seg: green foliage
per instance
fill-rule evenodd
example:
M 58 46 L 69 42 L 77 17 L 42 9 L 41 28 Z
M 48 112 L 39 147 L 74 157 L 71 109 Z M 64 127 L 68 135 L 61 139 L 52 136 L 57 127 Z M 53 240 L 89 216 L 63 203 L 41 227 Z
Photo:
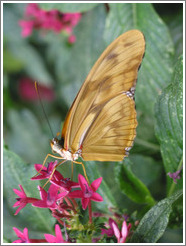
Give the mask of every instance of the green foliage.
M 167 226 L 169 220 L 169 216 L 171 212 L 172 208 L 171 210 L 172 205 L 183 193 L 182 191 L 178 191 L 178 192 L 171 196 L 172 197 L 166 198 L 164 199 L 159 202 L 146 213 L 140 222 L 137 228 L 132 237 L 130 242 L 141 243 L 152 243 L 157 242 L 157 241 L 163 234 Z
M 168 243 L 174 242 L 178 243 L 182 241 L 181 233 L 183 208 L 182 199 L 183 178 L 177 180 L 177 184 L 166 174 L 175 172 L 182 167 L 183 142 L 183 59 L 181 55 L 183 51 L 183 23 L 182 8 L 173 7 L 168 3 L 163 4 L 135 3 L 39 3 L 39 6 L 46 10 L 56 9 L 63 12 L 82 12 L 82 18 L 73 31 L 77 41 L 73 44 L 68 44 L 66 32 L 57 33 L 50 31 L 44 33 L 40 30 L 34 30 L 32 36 L 25 38 L 21 38 L 21 29 L 18 23 L 24 17 L 25 3 L 3 3 L 4 56 L 4 76 L 3 80 L 4 100 L 4 158 L 3 163 L 4 181 L 4 242 L 12 242 L 16 237 L 12 229 L 13 225 L 21 230 L 28 226 L 30 238 L 43 238 L 43 233 L 54 233 L 53 227 L 55 222 L 48 210 L 32 207 L 28 204 L 18 215 L 14 216 L 16 208 L 12 208 L 16 196 L 11 189 L 19 189 L 18 185 L 22 184 L 27 196 L 38 197 L 37 186 L 39 182 L 29 180 L 35 173 L 33 163 L 42 163 L 46 155 L 50 152 L 49 141 L 51 137 L 46 121 L 43 117 L 41 108 L 37 102 L 23 100 L 20 96 L 19 82 L 21 78 L 28 77 L 44 85 L 52 87 L 56 94 L 55 100 L 51 102 L 44 102 L 45 110 L 55 134 L 60 131 L 67 112 L 85 78 L 93 65 L 107 45 L 124 32 L 131 29 L 139 29 L 144 33 L 146 44 L 145 56 L 138 74 L 138 81 L 135 95 L 138 123 L 136 140 L 128 158 L 119 163 L 84 162 L 90 182 L 102 176 L 103 180 L 97 192 L 104 198 L 103 202 L 92 202 L 93 211 L 98 211 L 109 217 L 115 214 L 129 214 L 129 221 L 133 224 L 134 233 L 129 242 L 134 243 L 153 243 L 157 242 Z M 81 211 L 80 216 L 75 218 L 74 227 L 70 234 L 80 243 L 85 242 L 91 242 L 92 236 L 99 237 L 104 222 L 109 222 L 103 217 L 94 218 L 92 225 L 88 225 L 87 221 L 88 217 L 87 211 Z M 57 169 L 66 177 L 71 177 L 71 165 L 67 163 Z M 77 181 L 78 172 L 83 174 L 81 165 L 74 165 L 74 180 Z M 114 236 L 110 239 L 103 237 L 100 243 L 117 242 Z M 134 226 L 136 220 L 140 221 L 138 227 Z M 82 226 L 82 231 L 76 228 Z M 170 235 L 174 235 L 174 240 Z
M 137 203 L 146 203 L 150 205 L 152 205 L 154 204 L 154 200 L 146 186 L 133 174 L 130 167 L 131 163 L 127 157 L 123 163 L 124 164 L 118 164 L 117 168 L 115 169 L 116 175 L 116 179 L 119 184 L 120 190 L 125 194 L 132 200 Z
M 39 5 L 42 9 L 47 10 L 57 9 L 58 10 L 65 13 L 81 12 L 85 12 L 88 11 L 92 9 L 99 4 L 97 3 L 72 3 L 74 4 L 68 3 L 39 3 Z
M 13 191 L 14 188 L 20 190 L 18 184 L 22 185 L 28 197 L 32 197 L 39 198 L 39 192 L 37 188 L 38 182 L 36 181 L 31 181 L 30 179 L 35 173 L 32 165 L 27 164 L 18 156 L 14 153 L 4 148 L 3 155 L 4 159 L 3 166 L 3 171 L 4 177 L 3 181 L 4 189 L 4 197 L 6 204 L 6 212 L 4 215 L 4 223 L 5 231 L 11 230 L 11 233 L 6 234 L 6 238 L 12 239 L 12 227 L 17 224 L 16 221 L 17 219 L 19 222 L 19 226 L 22 228 L 27 227 L 28 223 L 30 228 L 30 229 L 36 232 L 38 231 L 51 233 L 53 232 L 52 228 L 55 220 L 51 219 L 50 213 L 48 209 L 43 209 L 35 207 L 31 208 L 29 204 L 21 211 L 17 217 L 13 216 L 16 210 L 12 207 L 16 200 L 17 196 Z M 13 223 L 7 225 L 6 214 L 9 214 L 9 220 Z
M 172 82 L 167 88 L 163 90 L 156 105 L 156 134 L 158 139 L 159 139 L 163 161 L 165 167 L 166 173 L 171 172 L 171 173 L 175 172 L 181 168 L 183 163 L 183 59 L 181 56 L 176 64 Z M 178 189 L 182 189 L 183 183 L 182 179 L 178 180 L 178 185 L 175 185 L 171 179 L 167 176 L 167 189 L 168 195 L 172 194 L 174 188 Z

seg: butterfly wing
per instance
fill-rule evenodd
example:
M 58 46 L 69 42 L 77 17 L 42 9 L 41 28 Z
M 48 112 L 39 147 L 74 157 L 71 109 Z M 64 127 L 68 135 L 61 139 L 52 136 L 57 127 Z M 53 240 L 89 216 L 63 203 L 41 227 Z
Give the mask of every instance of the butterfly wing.
M 135 106 L 134 100 L 124 93 L 122 93 L 115 97 L 110 100 L 105 105 L 98 114 L 96 118 L 89 129 L 83 141 L 82 150 L 82 156 L 84 160 L 112 161 L 121 161 L 128 153 L 129 148 L 132 146 L 134 138 L 136 134 L 136 128 L 137 124 Z
M 131 146 L 135 137 L 135 129 L 137 124 L 136 117 L 135 105 L 132 98 L 136 83 L 138 70 L 144 54 L 145 46 L 145 42 L 143 34 L 137 30 L 131 30 L 121 35 L 107 47 L 95 64 L 87 77 L 75 99 L 67 116 L 62 131 L 62 136 L 64 139 L 64 148 L 69 149 L 74 153 L 80 148 L 82 148 L 82 156 L 84 160 L 99 160 L 104 161 L 108 160 L 121 160 L 126 153 L 125 149 Z M 109 130 L 107 135 L 103 134 L 106 130 Z M 108 155 L 112 153 L 112 158 L 110 159 Z M 98 134 L 102 131 L 102 135 Z

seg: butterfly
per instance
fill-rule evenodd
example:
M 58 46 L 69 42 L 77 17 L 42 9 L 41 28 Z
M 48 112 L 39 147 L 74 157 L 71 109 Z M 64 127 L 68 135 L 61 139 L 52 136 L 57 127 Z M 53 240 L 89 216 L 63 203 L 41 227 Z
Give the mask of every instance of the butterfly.
M 59 157 L 49 154 L 46 156 L 45 161 L 49 156 L 64 160 L 63 162 L 69 160 L 75 163 L 84 164 L 76 161 L 80 157 L 86 161 L 122 161 L 129 151 L 133 144 L 136 133 L 137 123 L 134 96 L 138 71 L 144 55 L 145 49 L 145 42 L 144 35 L 138 30 L 130 30 L 120 36 L 111 43 L 104 51 L 96 62 L 85 80 L 78 93 L 66 117 L 63 127 L 60 139 L 54 137 L 50 142 L 53 153 L 57 153 Z

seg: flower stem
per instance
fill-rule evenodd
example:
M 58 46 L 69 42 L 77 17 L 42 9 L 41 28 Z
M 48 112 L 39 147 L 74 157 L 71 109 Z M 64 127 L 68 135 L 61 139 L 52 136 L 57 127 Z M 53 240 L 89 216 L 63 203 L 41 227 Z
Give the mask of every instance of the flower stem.
M 90 200 L 88 204 L 89 214 L 89 223 L 92 223 L 92 213 L 91 200 Z

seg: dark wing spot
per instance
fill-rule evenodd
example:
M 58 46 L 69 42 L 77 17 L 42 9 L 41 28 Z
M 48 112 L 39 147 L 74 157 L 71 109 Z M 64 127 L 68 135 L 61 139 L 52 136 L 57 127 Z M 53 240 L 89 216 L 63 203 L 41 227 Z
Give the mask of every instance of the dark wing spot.
M 118 55 L 115 53 L 111 53 L 105 58 L 109 60 L 110 59 L 116 58 Z
M 127 42 L 129 43 L 124 43 L 124 47 L 132 46 L 133 44 L 133 42 Z

